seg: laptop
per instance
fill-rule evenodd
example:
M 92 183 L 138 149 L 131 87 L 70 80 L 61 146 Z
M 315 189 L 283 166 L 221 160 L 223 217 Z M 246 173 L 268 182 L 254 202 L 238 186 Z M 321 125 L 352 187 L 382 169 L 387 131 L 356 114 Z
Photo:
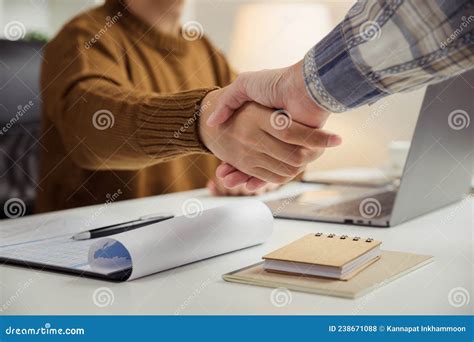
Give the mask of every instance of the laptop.
M 344 186 L 329 185 L 319 190 L 307 192 L 292 197 L 266 202 L 276 218 L 296 219 L 384 227 L 393 226 L 461 200 L 470 192 L 473 169 L 473 132 L 474 123 L 470 124 L 474 109 L 474 69 L 455 77 L 427 87 L 403 172 L 398 185 L 389 185 L 380 187 Z

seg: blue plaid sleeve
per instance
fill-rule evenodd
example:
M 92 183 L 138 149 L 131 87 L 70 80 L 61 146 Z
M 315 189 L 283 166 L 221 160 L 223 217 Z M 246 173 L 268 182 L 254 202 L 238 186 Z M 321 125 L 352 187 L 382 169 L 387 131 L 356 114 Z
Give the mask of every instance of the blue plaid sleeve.
M 331 112 L 343 112 L 362 105 L 372 103 L 387 95 L 413 89 L 426 84 L 438 82 L 468 70 L 474 67 L 474 6 L 472 0 L 370 0 L 357 2 L 346 15 L 345 19 L 322 40 L 307 53 L 304 60 L 303 72 L 308 92 L 317 103 Z

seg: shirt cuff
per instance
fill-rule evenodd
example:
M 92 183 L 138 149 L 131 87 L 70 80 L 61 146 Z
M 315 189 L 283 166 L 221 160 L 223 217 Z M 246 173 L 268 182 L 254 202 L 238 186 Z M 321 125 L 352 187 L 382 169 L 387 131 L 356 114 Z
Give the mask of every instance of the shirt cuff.
M 368 80 L 350 54 L 350 47 L 344 38 L 342 22 L 322 40 L 307 53 L 304 59 L 303 72 L 307 90 L 310 95 L 316 103 L 331 112 L 344 112 L 356 107 L 373 102 L 383 97 L 387 94 L 378 88 Z

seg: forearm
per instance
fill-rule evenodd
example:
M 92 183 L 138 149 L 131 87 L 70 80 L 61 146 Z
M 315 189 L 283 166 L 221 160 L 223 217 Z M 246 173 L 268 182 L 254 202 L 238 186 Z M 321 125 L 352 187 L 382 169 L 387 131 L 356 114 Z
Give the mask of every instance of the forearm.
M 62 137 L 64 145 L 73 160 L 80 166 L 87 169 L 119 169 L 123 170 L 138 169 L 192 153 L 203 153 L 207 151 L 200 140 L 197 128 L 200 113 L 199 106 L 202 100 L 210 89 L 201 89 L 169 95 L 144 93 L 112 85 L 104 80 L 92 80 L 81 82 L 71 89 L 59 103 L 53 120 Z
M 387 95 L 412 89 L 427 84 L 437 82 L 472 68 L 474 64 L 474 55 L 472 46 L 474 39 L 473 29 L 474 25 L 473 6 L 470 0 L 458 0 L 447 3 L 439 0 L 407 0 L 403 1 L 389 1 L 384 4 L 374 1 L 365 2 L 359 1 L 349 12 L 345 19 L 327 36 L 305 55 L 303 71 L 307 89 L 312 98 L 321 106 L 332 112 L 343 112 L 362 105 L 374 102 Z

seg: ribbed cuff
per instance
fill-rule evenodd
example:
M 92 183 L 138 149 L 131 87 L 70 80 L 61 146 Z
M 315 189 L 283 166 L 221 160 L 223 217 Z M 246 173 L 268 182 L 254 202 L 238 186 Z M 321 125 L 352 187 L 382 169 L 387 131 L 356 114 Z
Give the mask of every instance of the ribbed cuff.
M 157 95 L 149 98 L 141 105 L 141 109 L 137 116 L 137 136 L 139 145 L 147 155 L 159 158 L 183 155 L 194 153 L 207 153 L 208 150 L 201 141 L 199 135 L 199 120 L 202 110 L 201 103 L 205 96 L 211 91 L 218 88 L 192 90 L 168 96 Z
M 316 102 L 323 107 L 332 112 L 343 112 L 348 110 L 371 102 L 386 95 L 362 74 L 350 55 L 350 48 L 346 43 L 342 30 L 342 24 L 340 24 L 321 41 L 309 51 L 305 57 L 303 70 L 306 86 L 309 93 Z

